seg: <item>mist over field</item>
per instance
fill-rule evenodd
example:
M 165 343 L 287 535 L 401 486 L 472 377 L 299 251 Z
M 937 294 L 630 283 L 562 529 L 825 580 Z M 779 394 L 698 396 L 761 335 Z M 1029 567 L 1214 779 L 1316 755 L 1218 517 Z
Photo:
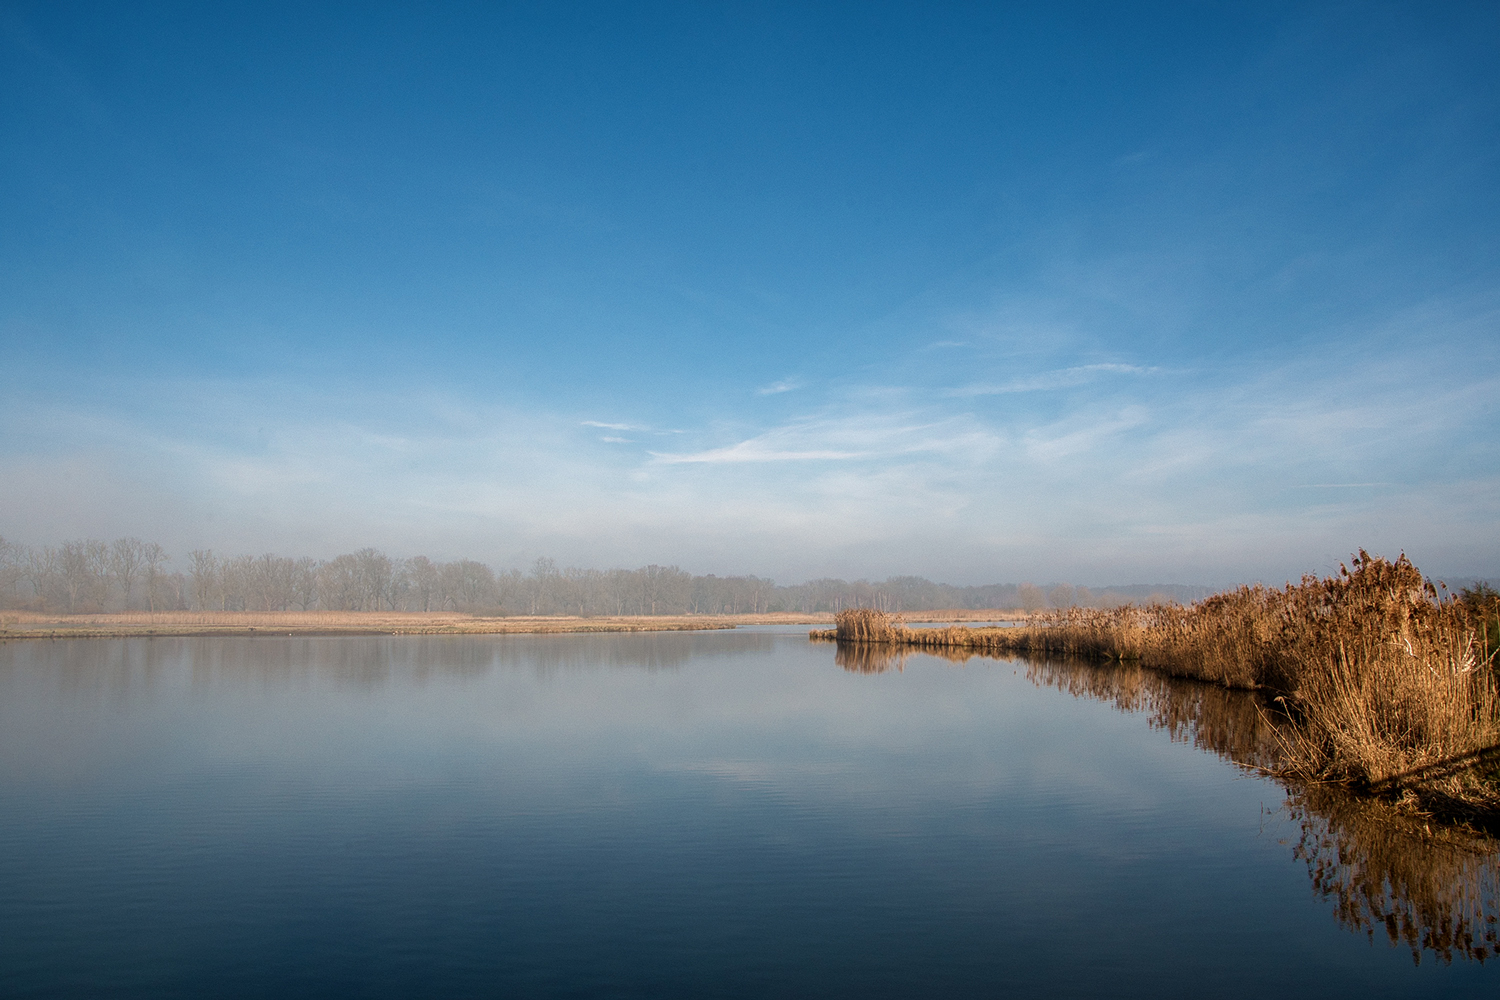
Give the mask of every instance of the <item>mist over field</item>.
M 526 568 L 495 568 L 474 559 L 435 561 L 423 555 L 396 559 L 372 547 L 324 560 L 273 554 L 228 556 L 196 549 L 176 560 L 158 543 L 125 536 L 110 543 L 86 538 L 38 548 L 0 539 L 0 608 L 68 614 L 183 611 L 287 612 L 334 611 L 603 616 L 634 615 L 820 613 L 866 606 L 892 612 L 945 609 L 1014 609 L 1033 612 L 1048 608 L 1111 607 L 1136 602 L 1198 599 L 1208 594 L 1203 588 L 1174 585 L 1132 585 L 1095 588 L 1056 582 L 1041 586 L 1029 581 L 961 587 L 909 575 L 874 581 L 822 578 L 791 585 L 752 575 L 689 574 L 678 567 L 653 564 L 632 570 L 560 566 L 551 558 L 539 558 Z

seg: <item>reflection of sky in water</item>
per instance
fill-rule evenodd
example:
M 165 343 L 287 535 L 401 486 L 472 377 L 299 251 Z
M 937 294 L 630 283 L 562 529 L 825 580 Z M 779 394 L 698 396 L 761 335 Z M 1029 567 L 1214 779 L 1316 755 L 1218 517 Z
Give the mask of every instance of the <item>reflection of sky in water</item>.
M 1283 792 L 1141 722 L 1140 711 L 1174 724 L 1155 702 L 1123 715 L 1087 680 L 1036 677 L 1016 662 L 908 657 L 899 671 L 854 673 L 801 629 L 687 634 L 23 642 L 0 645 L 0 994 L 61 982 L 80 993 L 594 993 L 869 994 L 1041 990 L 1102 995 L 1444 995 L 1493 987 L 1490 966 L 1412 964 L 1410 953 L 1341 929 L 1293 854 L 1301 828 L 1280 812 Z

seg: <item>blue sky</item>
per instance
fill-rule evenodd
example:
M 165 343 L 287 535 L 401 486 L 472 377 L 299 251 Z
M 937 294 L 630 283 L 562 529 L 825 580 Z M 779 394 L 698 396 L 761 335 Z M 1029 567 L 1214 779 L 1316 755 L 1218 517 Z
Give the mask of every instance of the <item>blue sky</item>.
M 779 579 L 916 573 L 954 582 L 1021 580 L 1232 582 L 1328 571 L 1357 548 L 1410 556 L 1435 575 L 1500 575 L 1500 71 L 1492 54 L 1500 17 L 1494 4 L 673 5 L 94 5 L 0 4 L 0 535 L 32 543 L 139 533 L 169 547 L 330 554 L 360 546 L 521 566 L 539 554 L 592 567 L 674 562 L 696 572 L 753 572 Z

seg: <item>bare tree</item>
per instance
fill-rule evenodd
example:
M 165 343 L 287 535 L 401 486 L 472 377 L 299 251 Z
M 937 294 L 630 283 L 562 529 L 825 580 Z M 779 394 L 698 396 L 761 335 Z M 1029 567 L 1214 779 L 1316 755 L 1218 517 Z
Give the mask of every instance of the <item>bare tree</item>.
M 562 589 L 566 596 L 569 612 L 574 611 L 582 617 L 595 612 L 601 604 L 602 592 L 603 574 L 593 569 L 568 568 L 563 571 L 561 577 Z
M 269 552 L 257 558 L 250 559 L 247 568 L 245 586 L 245 610 L 273 611 L 275 597 L 274 566 L 276 557 Z
M 461 599 L 459 595 L 460 587 L 460 572 L 456 563 L 442 563 L 436 565 L 438 576 L 435 591 L 436 591 L 438 607 L 442 610 L 457 610 Z
M 296 599 L 296 586 L 297 564 L 295 559 L 279 556 L 274 559 L 271 569 L 275 610 L 285 611 L 289 609 Z
M 225 560 L 221 569 L 220 578 L 221 587 L 220 602 L 222 610 L 248 610 L 252 599 L 251 593 L 255 583 L 255 557 L 241 555 Z
M 1062 609 L 1073 607 L 1076 603 L 1076 589 L 1067 583 L 1060 583 L 1052 588 L 1048 594 L 1049 600 L 1054 607 Z
M 23 574 L 32 592 L 32 600 L 39 607 L 45 607 L 54 600 L 54 595 L 61 592 L 56 550 L 49 546 L 27 550 Z
M 389 587 L 386 597 L 387 610 L 409 610 L 411 597 L 414 591 L 414 585 L 410 571 L 409 560 L 399 559 L 392 561 L 393 570 Z
M 1021 607 L 1029 614 L 1034 614 L 1042 609 L 1046 604 L 1045 596 L 1039 587 L 1031 583 L 1027 582 L 1021 584 L 1018 589 L 1018 597 Z
M 554 560 L 540 556 L 534 562 L 531 575 L 530 613 L 534 615 L 551 611 L 555 597 L 554 593 L 559 575 Z
M 320 606 L 328 610 L 358 610 L 362 597 L 358 558 L 351 554 L 345 554 L 320 564 L 318 585 Z
M 144 552 L 145 544 L 137 537 L 115 539 L 108 554 L 108 565 L 120 588 L 122 610 L 129 610 L 131 593 L 135 582 L 144 568 Z
M 634 574 L 627 570 L 621 569 L 612 569 L 605 574 L 604 589 L 613 608 L 613 613 L 617 615 L 623 615 L 628 601 L 634 588 Z
M 688 588 L 684 586 L 684 578 L 691 579 L 677 567 L 664 567 L 652 564 L 636 572 L 641 614 L 653 615 L 680 608 L 686 604 Z
M 149 611 L 157 611 L 158 591 L 161 585 L 162 567 L 170 558 L 157 542 L 144 543 L 141 554 L 144 565 L 144 576 L 146 585 Z
M 529 605 L 530 581 L 528 576 L 520 570 L 515 568 L 496 574 L 495 591 L 495 603 L 497 608 L 513 608 L 520 611 Z
M 379 610 L 385 598 L 390 585 L 393 573 L 392 562 L 385 554 L 373 548 L 364 548 L 353 555 L 356 561 L 359 586 L 359 610 Z
M 483 610 L 493 610 L 496 602 L 496 581 L 493 571 L 485 564 L 472 560 L 461 560 L 449 565 L 454 567 L 457 595 L 461 604 L 461 610 L 472 612 Z
M 752 575 L 746 578 L 751 601 L 751 613 L 756 614 L 764 613 L 769 591 L 775 586 L 772 582 Z M 892 610 L 888 606 L 885 610 Z
M 246 595 L 247 609 L 252 604 L 261 611 L 286 611 L 295 598 L 295 562 L 291 559 L 267 553 L 253 561 L 246 569 L 247 584 Z
M 89 609 L 102 608 L 107 595 L 109 547 L 102 541 L 89 539 L 65 542 L 58 551 L 57 562 L 62 578 L 67 610 L 73 612 Z
M 188 578 L 181 572 L 175 572 L 163 575 L 160 580 L 160 589 L 163 595 L 162 600 L 164 607 L 173 610 L 186 610 L 189 606 L 188 598 L 189 588 Z
M 21 603 L 20 584 L 25 577 L 25 552 L 21 547 L 7 541 L 0 535 L 0 607 L 15 607 Z
M 200 611 L 212 608 L 215 594 L 219 591 L 220 560 L 209 550 L 193 550 L 190 554 L 190 571 L 193 590 L 193 602 Z
M 407 561 L 407 570 L 413 590 L 424 614 L 432 610 L 432 603 L 437 594 L 439 571 L 437 566 L 426 556 L 415 556 Z
M 304 612 L 319 601 L 318 581 L 319 577 L 319 563 L 310 557 L 302 557 L 293 562 L 292 575 L 292 591 L 293 599 Z

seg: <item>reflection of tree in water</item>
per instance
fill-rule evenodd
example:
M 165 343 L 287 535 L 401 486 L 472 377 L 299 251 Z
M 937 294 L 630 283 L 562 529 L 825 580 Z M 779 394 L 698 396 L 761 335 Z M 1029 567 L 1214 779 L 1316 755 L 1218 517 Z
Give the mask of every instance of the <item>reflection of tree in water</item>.
M 1500 841 L 1463 827 L 1437 825 L 1390 802 L 1356 795 L 1336 786 L 1307 784 L 1278 779 L 1286 792 L 1288 814 L 1301 828 L 1294 855 L 1305 862 L 1315 894 L 1333 905 L 1337 921 L 1349 930 L 1383 934 L 1392 944 L 1409 946 L 1416 962 L 1426 950 L 1448 963 L 1455 959 L 1484 961 L 1500 952 Z M 1285 718 L 1257 694 L 1175 678 L 1138 667 L 1023 656 L 1027 677 L 1035 684 L 1112 704 L 1121 711 L 1145 714 L 1151 726 L 1165 730 L 1173 740 L 1185 742 L 1257 771 L 1273 771 L 1282 760 Z M 864 673 L 889 669 L 895 654 L 887 647 L 870 647 L 866 654 L 852 646 L 839 649 L 839 665 Z M 949 657 L 960 662 L 969 658 L 967 654 Z
M 13 645 L 12 659 L 32 664 L 70 689 L 101 687 L 144 694 L 174 671 L 186 670 L 193 683 L 208 685 L 231 681 L 273 685 L 317 676 L 339 687 L 374 691 L 398 679 L 420 683 L 443 678 L 478 678 L 498 669 L 524 669 L 543 675 L 616 669 L 677 670 L 690 661 L 771 650 L 776 637 L 766 633 L 645 632 L 544 635 L 335 636 L 175 637 L 128 639 L 103 643 L 85 638 Z

